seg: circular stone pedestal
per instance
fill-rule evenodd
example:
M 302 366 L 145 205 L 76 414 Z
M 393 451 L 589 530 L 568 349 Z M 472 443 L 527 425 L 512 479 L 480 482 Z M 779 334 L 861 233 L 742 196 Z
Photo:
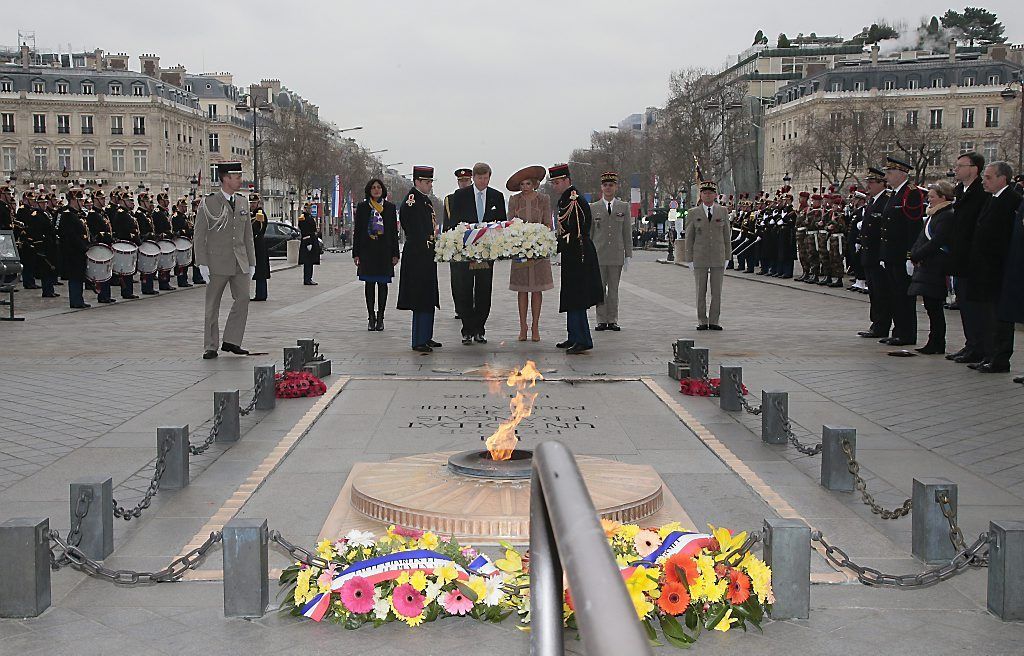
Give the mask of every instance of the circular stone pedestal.
M 461 540 L 483 543 L 506 539 L 522 540 L 529 537 L 530 480 L 489 480 L 459 475 L 449 469 L 448 462 L 454 452 L 416 455 L 379 463 L 373 463 L 351 481 L 351 505 L 365 516 L 383 523 L 453 535 Z M 600 516 L 625 523 L 636 522 L 659 511 L 663 504 L 662 481 L 652 468 L 641 465 L 632 465 L 595 457 L 577 456 L 576 460 Z

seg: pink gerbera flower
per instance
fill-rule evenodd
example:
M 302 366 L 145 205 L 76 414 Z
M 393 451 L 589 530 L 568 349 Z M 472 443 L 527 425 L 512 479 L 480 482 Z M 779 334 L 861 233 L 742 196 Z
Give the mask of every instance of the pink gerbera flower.
M 464 615 L 473 609 L 473 601 L 464 595 L 457 588 L 448 592 L 442 597 L 440 602 L 445 611 L 453 615 Z
M 343 604 L 346 609 L 351 612 L 360 614 L 370 612 L 374 606 L 374 599 L 373 584 L 363 577 L 355 576 L 344 583 L 340 590 L 340 596 Z
M 405 583 L 396 587 L 393 592 L 392 599 L 392 604 L 394 609 L 397 614 L 404 618 L 414 618 L 419 616 L 422 612 L 426 598 L 409 583 Z

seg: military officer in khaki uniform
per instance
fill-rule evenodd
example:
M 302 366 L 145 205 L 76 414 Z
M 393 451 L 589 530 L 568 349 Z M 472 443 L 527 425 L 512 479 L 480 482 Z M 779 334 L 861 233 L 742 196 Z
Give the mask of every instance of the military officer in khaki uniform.
M 716 202 L 718 186 L 712 181 L 701 181 L 700 186 L 700 203 L 688 211 L 686 216 L 684 261 L 695 273 L 698 321 L 697 330 L 723 330 L 719 322 L 722 286 L 725 267 L 731 255 L 731 229 L 727 210 Z M 710 282 L 711 292 L 710 313 L 707 302 L 707 288 Z
M 604 294 L 604 302 L 596 306 L 596 314 L 598 323 L 594 330 L 601 331 L 608 330 L 619 331 L 618 318 L 618 290 L 620 278 L 623 271 L 628 269 L 628 263 L 632 256 L 632 223 L 629 204 L 617 198 L 618 184 L 618 177 L 616 172 L 605 172 L 601 178 L 601 199 L 590 204 L 593 221 L 592 240 L 596 248 Z
M 249 297 L 249 283 L 255 271 L 256 257 L 247 198 L 238 192 L 241 187 L 242 167 L 241 162 L 224 162 L 217 165 L 217 174 L 221 184 L 221 190 L 205 196 L 197 209 L 194 232 L 194 260 L 208 282 L 205 299 L 205 343 L 203 359 L 212 359 L 218 356 L 220 303 L 226 286 L 230 286 L 233 302 L 225 327 L 221 350 L 247 356 L 249 352 L 241 348 L 248 311 Z

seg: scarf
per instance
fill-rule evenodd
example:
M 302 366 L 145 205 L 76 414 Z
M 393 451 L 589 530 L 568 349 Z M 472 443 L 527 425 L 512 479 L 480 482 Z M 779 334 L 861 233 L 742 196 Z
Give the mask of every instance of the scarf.
M 382 215 L 384 208 L 383 204 L 372 199 L 368 199 L 371 209 L 371 216 L 368 225 L 368 235 L 371 239 L 375 239 L 384 232 L 384 225 Z

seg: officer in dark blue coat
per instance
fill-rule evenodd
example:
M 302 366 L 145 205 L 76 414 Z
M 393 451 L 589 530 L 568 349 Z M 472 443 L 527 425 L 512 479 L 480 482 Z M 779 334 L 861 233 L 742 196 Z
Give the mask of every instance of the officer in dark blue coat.
M 433 339 L 433 326 L 435 309 L 439 309 L 439 293 L 436 264 L 434 257 L 438 225 L 430 195 L 433 183 L 433 167 L 415 166 L 413 170 L 413 186 L 399 205 L 399 221 L 405 236 L 405 245 L 402 253 L 397 308 L 412 311 L 412 350 L 423 353 L 428 353 L 443 345 Z
M 884 267 L 889 286 L 893 325 L 893 336 L 879 341 L 892 346 L 903 346 L 916 344 L 917 334 L 916 297 L 908 294 L 913 268 L 909 258 L 911 249 L 922 229 L 926 194 L 908 179 L 912 165 L 888 156 L 885 168 L 886 181 L 893 190 L 882 214 L 880 248 L 880 263 Z

